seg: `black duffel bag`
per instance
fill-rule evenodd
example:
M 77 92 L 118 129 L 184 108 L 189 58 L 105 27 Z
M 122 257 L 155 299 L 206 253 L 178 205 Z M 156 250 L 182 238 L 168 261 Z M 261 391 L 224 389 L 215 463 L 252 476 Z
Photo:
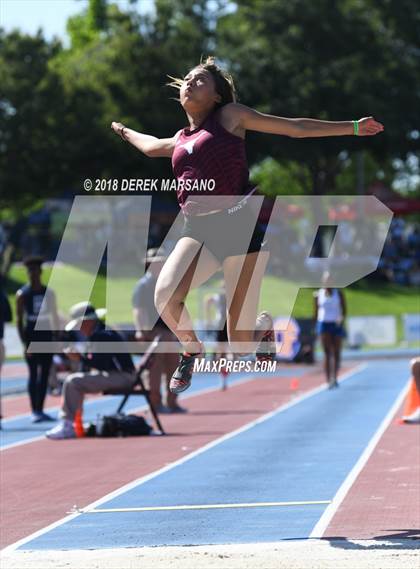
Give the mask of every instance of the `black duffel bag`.
M 149 435 L 153 429 L 145 419 L 141 416 L 131 414 L 127 415 L 123 414 L 115 414 L 113 415 L 103 416 L 99 418 L 96 424 L 96 436 L 103 437 L 116 437 L 139 436 Z

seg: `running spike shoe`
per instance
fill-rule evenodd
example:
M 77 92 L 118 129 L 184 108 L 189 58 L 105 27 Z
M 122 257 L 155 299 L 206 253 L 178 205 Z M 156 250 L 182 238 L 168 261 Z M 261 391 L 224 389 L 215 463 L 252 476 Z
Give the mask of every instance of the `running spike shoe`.
M 169 388 L 171 393 L 178 394 L 186 390 L 190 387 L 191 383 L 193 370 L 194 366 L 194 361 L 196 357 L 202 355 L 201 353 L 193 354 L 185 353 L 185 352 L 180 355 L 179 363 L 170 381 Z

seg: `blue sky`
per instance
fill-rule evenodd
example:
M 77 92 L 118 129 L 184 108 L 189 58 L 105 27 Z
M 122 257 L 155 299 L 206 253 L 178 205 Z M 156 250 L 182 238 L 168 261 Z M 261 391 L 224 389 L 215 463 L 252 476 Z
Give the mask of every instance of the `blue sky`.
M 66 39 L 66 22 L 68 17 L 80 12 L 87 6 L 89 0 L 0 0 L 0 25 L 8 31 L 14 28 L 18 28 L 22 31 L 32 34 L 37 32 L 38 28 L 42 28 L 46 37 L 50 39 L 55 35 L 63 39 Z M 140 11 L 149 11 L 154 4 L 154 0 L 139 0 L 137 6 Z M 118 3 L 123 8 L 128 7 L 128 0 L 113 0 L 114 3 Z

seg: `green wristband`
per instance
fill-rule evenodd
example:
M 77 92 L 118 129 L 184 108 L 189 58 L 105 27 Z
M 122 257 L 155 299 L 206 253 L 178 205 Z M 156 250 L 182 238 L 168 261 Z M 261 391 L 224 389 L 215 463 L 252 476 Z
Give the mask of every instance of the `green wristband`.
M 359 126 L 358 121 L 354 120 L 352 121 L 353 125 L 353 132 L 355 136 L 358 136 L 359 132 Z

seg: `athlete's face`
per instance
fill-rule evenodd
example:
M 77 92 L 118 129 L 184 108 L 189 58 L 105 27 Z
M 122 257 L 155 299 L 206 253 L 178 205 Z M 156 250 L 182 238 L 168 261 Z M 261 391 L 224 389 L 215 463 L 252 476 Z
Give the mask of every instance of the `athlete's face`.
M 197 67 L 190 71 L 186 76 L 180 90 L 180 96 L 181 104 L 186 111 L 196 111 L 210 109 L 218 102 L 222 99 L 216 91 L 214 79 L 209 71 L 200 67 Z

